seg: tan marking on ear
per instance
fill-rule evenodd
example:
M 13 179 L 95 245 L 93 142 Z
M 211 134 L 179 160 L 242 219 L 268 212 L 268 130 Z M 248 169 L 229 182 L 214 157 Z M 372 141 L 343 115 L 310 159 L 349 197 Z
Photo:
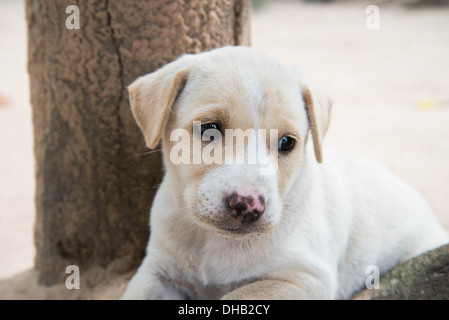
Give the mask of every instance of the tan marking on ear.
M 155 72 L 139 78 L 132 83 L 128 88 L 132 113 L 139 127 L 144 135 L 147 147 L 151 149 L 156 147 L 162 135 L 162 132 L 166 125 L 170 111 L 188 77 L 190 66 L 185 64 L 185 58 L 180 58 Z
M 314 145 L 314 149 L 316 160 L 321 164 L 323 160 L 322 147 L 322 142 L 327 132 L 329 125 L 331 116 L 332 102 L 323 94 L 316 89 L 312 89 L 308 86 L 304 86 L 302 91 L 310 129 L 312 133 L 312 137 Z
M 161 137 L 163 129 L 166 125 L 168 118 L 169 113 L 180 91 L 183 87 L 187 79 L 188 75 L 188 70 L 180 70 L 176 75 L 171 87 L 168 95 L 167 100 L 164 105 L 164 109 L 162 111 L 162 118 L 158 121 L 156 121 L 156 125 L 154 130 L 151 136 L 147 141 L 147 146 L 151 149 L 155 147 L 158 143 Z

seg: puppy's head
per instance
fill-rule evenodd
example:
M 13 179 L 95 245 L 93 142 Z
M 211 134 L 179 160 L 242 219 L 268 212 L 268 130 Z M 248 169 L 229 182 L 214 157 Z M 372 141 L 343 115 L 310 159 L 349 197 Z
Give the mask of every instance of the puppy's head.
M 130 99 L 132 111 L 150 149 L 155 148 L 161 138 L 167 174 L 174 188 L 174 197 L 180 197 L 185 217 L 224 236 L 232 237 L 269 232 L 281 219 L 286 195 L 296 180 L 301 178 L 301 169 L 306 157 L 305 147 L 309 130 L 313 140 L 316 161 L 322 162 L 322 140 L 327 130 L 330 117 L 330 102 L 295 69 L 282 65 L 275 60 L 251 48 L 239 47 L 227 47 L 196 55 L 186 55 L 151 74 L 141 77 L 129 86 Z

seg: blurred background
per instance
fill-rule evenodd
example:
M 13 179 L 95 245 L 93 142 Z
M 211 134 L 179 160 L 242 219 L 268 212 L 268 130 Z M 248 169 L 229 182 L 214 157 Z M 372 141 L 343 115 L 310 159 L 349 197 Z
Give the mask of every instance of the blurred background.
M 347 150 L 378 161 L 419 190 L 429 202 L 444 226 L 449 231 L 449 17 L 449 2 L 444 0 L 424 1 L 415 0 L 391 1 L 347 1 L 254 0 L 251 29 L 252 45 L 286 63 L 298 66 L 333 97 L 334 103 L 332 122 L 325 143 L 329 147 Z M 34 170 L 32 125 L 27 66 L 27 42 L 24 2 L 15 0 L 0 0 L 0 280 L 8 278 L 32 267 L 35 252 L 33 240 L 34 208 Z M 374 21 L 373 11 L 366 12 L 369 5 L 376 5 L 379 10 L 378 20 Z

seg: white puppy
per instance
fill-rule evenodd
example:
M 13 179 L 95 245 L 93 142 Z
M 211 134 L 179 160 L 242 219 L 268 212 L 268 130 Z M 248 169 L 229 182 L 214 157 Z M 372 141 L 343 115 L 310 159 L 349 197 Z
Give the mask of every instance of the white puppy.
M 322 148 L 322 140 L 329 126 L 331 103 L 297 69 L 285 66 L 252 48 L 242 47 L 227 47 L 196 55 L 186 55 L 151 74 L 139 78 L 129 88 L 132 111 L 149 148 L 155 148 L 161 138 L 166 173 L 151 208 L 151 234 L 146 256 L 122 297 L 128 299 L 346 299 L 365 286 L 367 266 L 376 265 L 382 274 L 402 261 L 448 242 L 448 238 L 426 202 L 415 190 L 381 167 L 368 161 Z M 204 157 L 197 158 L 198 149 L 202 155 L 213 154 L 214 160 L 221 160 L 230 140 L 235 157 L 232 161 L 206 161 Z M 232 144 L 234 135 L 239 128 L 247 133 L 246 143 L 239 148 Z M 255 152 L 266 160 L 251 164 L 247 161 Z M 249 129 L 266 130 L 266 135 L 252 135 Z M 262 172 L 270 161 L 271 172 Z M 278 134 L 273 138 L 269 129 L 276 129 Z M 179 132 L 188 134 L 186 139 L 178 137 Z

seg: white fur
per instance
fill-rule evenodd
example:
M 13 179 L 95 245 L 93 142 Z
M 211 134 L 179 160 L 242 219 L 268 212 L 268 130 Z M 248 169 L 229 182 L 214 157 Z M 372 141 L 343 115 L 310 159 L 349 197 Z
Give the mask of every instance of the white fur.
M 258 168 L 244 165 L 221 165 L 206 173 L 196 187 L 190 185 L 189 166 L 176 167 L 168 159 L 167 141 L 163 141 L 166 174 L 154 200 L 151 212 L 151 234 L 146 256 L 122 298 L 129 299 L 217 299 L 257 280 L 269 279 L 285 281 L 298 287 L 294 297 L 300 299 L 347 299 L 364 287 L 367 276 L 365 272 L 368 266 L 377 265 L 383 274 L 402 261 L 448 242 L 448 236 L 439 224 L 428 204 L 416 191 L 380 166 L 352 155 L 335 152 L 325 148 L 323 164 L 316 161 L 311 139 L 305 140 L 309 128 L 298 85 L 289 70 L 253 49 L 243 48 L 224 48 L 207 53 L 183 58 L 196 68 L 189 76 L 186 87 L 173 108 L 169 123 L 190 119 L 194 113 L 207 111 L 210 106 L 201 104 L 198 97 L 209 93 L 220 101 L 226 100 L 226 83 L 232 88 L 234 72 L 239 73 L 244 84 L 236 94 L 245 96 L 256 129 L 261 125 L 264 113 L 262 104 L 270 102 L 261 97 L 261 91 L 279 87 L 280 78 L 285 104 L 278 108 L 292 108 L 291 112 L 299 119 L 297 124 L 301 137 L 302 155 L 295 167 L 289 168 L 293 173 L 282 192 L 278 190 L 279 175 L 264 176 L 257 173 Z M 215 227 L 202 223 L 191 212 L 203 217 L 222 210 L 223 194 L 239 188 L 245 188 L 267 197 L 266 211 L 261 218 L 270 228 L 244 236 L 228 234 Z M 206 77 L 212 70 L 222 78 Z M 284 296 L 271 296 L 276 300 Z M 238 71 L 233 71 L 236 62 Z M 244 298 L 254 297 L 251 293 Z

